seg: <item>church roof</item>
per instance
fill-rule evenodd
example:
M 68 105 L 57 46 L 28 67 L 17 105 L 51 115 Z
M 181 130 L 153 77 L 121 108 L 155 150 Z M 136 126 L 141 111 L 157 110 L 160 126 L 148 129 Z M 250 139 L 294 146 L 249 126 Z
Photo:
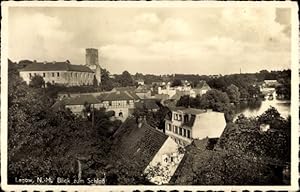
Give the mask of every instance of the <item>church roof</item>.
M 84 72 L 88 72 L 93 73 L 93 72 L 89 67 L 82 65 L 77 65 L 71 64 L 67 62 L 48 62 L 44 63 L 40 62 L 34 62 L 36 63 L 31 63 L 26 66 L 22 69 L 19 71 L 67 71 Z

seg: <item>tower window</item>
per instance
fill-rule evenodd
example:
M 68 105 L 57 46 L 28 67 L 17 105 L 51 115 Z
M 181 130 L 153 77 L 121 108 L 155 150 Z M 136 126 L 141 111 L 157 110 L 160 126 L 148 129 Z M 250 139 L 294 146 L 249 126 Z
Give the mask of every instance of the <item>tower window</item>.
M 61 76 L 60 75 L 58 71 L 57 73 L 57 77 Z
M 45 75 L 47 74 L 43 73 L 43 77 L 47 76 Z
M 56 74 L 52 73 L 52 77 L 56 76 L 54 75 Z

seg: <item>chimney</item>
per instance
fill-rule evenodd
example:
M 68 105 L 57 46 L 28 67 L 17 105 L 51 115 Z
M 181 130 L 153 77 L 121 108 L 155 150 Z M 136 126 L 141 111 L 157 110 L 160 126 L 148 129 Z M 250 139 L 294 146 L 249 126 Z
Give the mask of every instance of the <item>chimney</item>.
M 137 119 L 138 128 L 141 128 L 143 123 L 143 120 L 141 116 L 140 115 Z
M 146 123 L 146 116 L 140 116 L 137 118 L 138 128 L 141 128 L 144 123 Z

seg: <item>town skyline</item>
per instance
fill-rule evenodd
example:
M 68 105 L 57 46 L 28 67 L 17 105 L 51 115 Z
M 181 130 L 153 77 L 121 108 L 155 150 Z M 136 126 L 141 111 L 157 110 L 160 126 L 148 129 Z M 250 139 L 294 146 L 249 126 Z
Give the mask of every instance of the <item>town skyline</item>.
M 290 69 L 290 46 L 291 42 L 290 31 L 290 10 L 282 8 L 246 8 L 242 9 L 226 8 L 187 8 L 183 9 L 173 8 L 128 8 L 124 9 L 112 8 L 34 8 L 16 7 L 10 9 L 8 57 L 14 61 L 25 59 L 44 61 L 62 61 L 69 60 L 75 64 L 85 64 L 85 48 L 97 48 L 99 52 L 99 62 L 101 67 L 106 69 L 113 74 L 119 74 L 126 70 L 132 74 L 138 73 L 162 75 L 167 74 L 205 74 L 209 75 L 220 74 L 232 74 L 241 72 L 252 73 L 265 69 L 279 70 Z M 71 19 L 76 16 L 76 23 Z

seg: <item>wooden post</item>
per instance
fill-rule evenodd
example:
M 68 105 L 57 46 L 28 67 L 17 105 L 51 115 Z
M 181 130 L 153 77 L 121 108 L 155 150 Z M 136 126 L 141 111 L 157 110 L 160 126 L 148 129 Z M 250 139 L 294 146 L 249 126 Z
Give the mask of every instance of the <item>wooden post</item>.
M 82 174 L 82 172 L 81 163 L 79 159 L 77 160 L 78 164 L 78 180 L 81 180 Z

